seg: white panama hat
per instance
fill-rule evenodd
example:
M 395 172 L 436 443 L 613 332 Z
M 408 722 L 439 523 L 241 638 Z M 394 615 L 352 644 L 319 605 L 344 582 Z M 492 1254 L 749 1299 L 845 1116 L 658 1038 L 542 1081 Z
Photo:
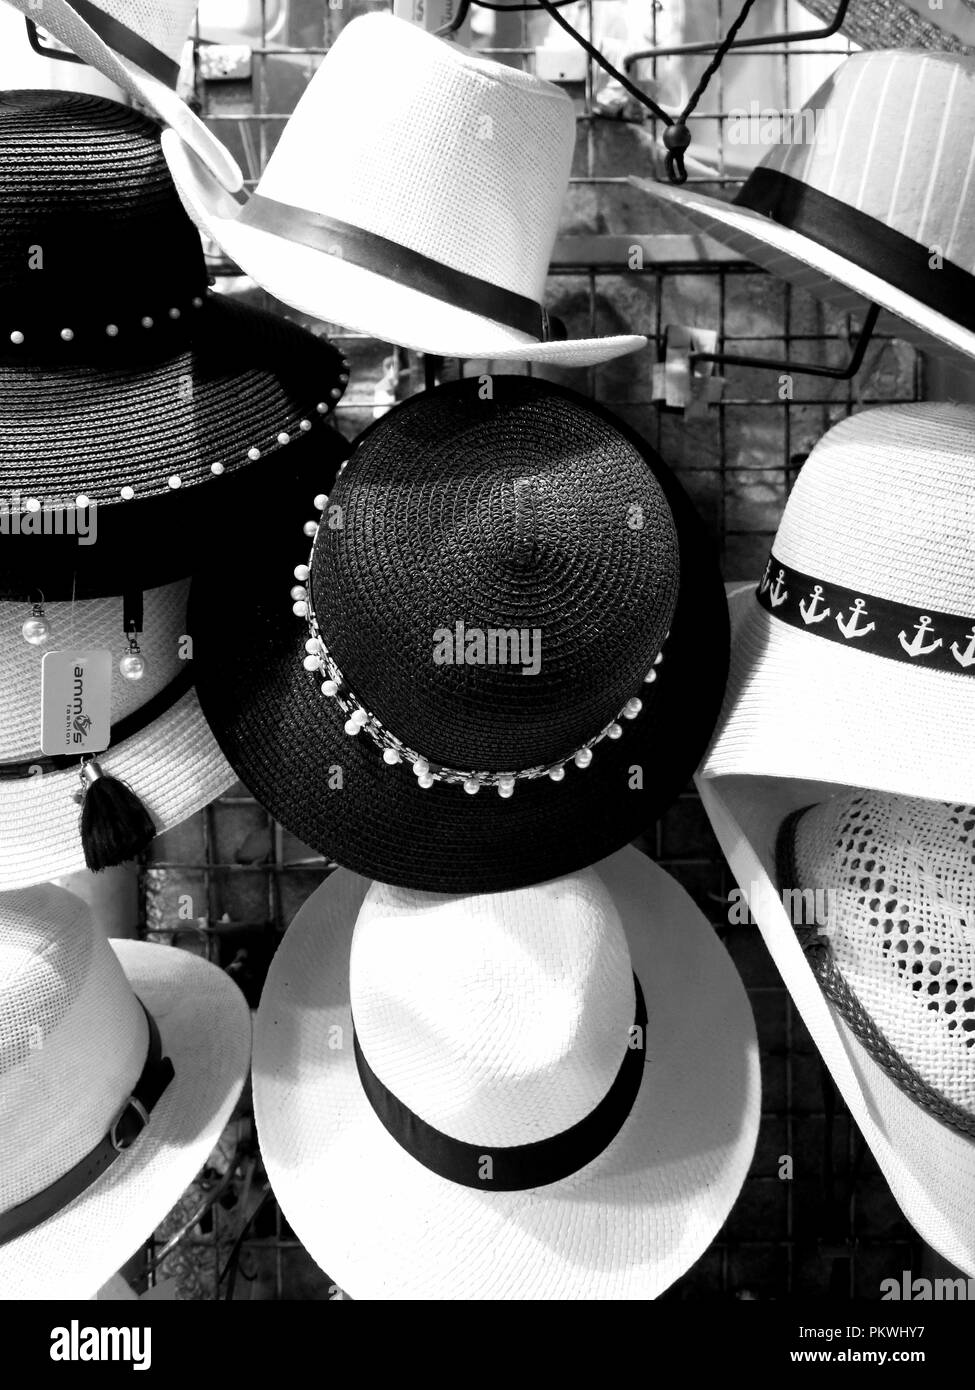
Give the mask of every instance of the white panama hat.
M 924 1240 L 965 1273 L 975 1277 L 975 1142 L 922 1108 L 873 1056 L 824 993 L 785 906 L 776 871 L 776 843 L 785 818 L 838 792 L 835 784 L 747 776 L 701 777 L 696 782 L 715 833 L 786 987 L 851 1114 L 878 1163 L 900 1208 Z
M 161 1222 L 205 1161 L 230 1116 L 246 1077 L 250 1053 L 250 1013 L 238 986 L 214 966 L 174 947 L 105 938 L 80 899 L 62 889 L 46 885 L 0 896 L 0 1250 L 0 1299 L 83 1299 L 95 1294 Z
M 39 0 L 8 0 L 13 5 L 80 58 L 137 99 L 194 151 L 224 188 L 233 193 L 242 187 L 242 172 L 228 151 L 176 92 L 182 52 L 191 31 L 198 0 Z
M 0 837 L 0 890 L 26 887 L 85 868 L 85 855 L 79 831 L 79 759 L 64 758 L 51 768 L 40 752 L 42 660 L 52 650 L 113 652 L 111 700 L 112 744 L 96 760 L 105 773 L 127 784 L 139 798 L 160 833 L 182 822 L 234 786 L 236 779 L 213 738 L 189 680 L 192 664 L 179 658 L 185 637 L 188 579 L 144 592 L 141 643 L 146 669 L 140 680 L 125 679 L 118 666 L 128 648 L 121 598 L 53 602 L 43 606 L 51 637 L 41 646 L 25 642 L 21 630 L 31 608 L 22 602 L 0 601 Z
M 229 196 L 179 139 L 164 132 L 162 148 L 189 216 L 258 284 L 294 309 L 382 340 L 442 356 L 587 366 L 641 349 L 648 340 L 640 335 L 550 341 L 551 324 L 541 302 L 576 143 L 573 105 L 566 93 L 526 72 L 494 62 L 386 13 L 373 13 L 356 18 L 343 29 L 292 114 L 253 195 L 244 202 Z
M 865 410 L 838 423 L 814 446 L 791 491 L 762 581 L 730 595 L 732 628 L 730 673 L 719 723 L 701 770 L 706 778 L 739 774 L 825 781 L 938 800 L 968 801 L 975 784 L 975 406 L 916 403 Z
M 975 54 L 916 51 L 871 51 L 852 54 L 819 89 L 785 130 L 790 137 L 771 147 L 732 203 L 683 187 L 632 177 L 631 183 L 678 209 L 694 230 L 714 237 L 766 270 L 849 312 L 862 313 L 871 302 L 902 320 L 893 331 L 916 347 L 972 368 L 975 353 Z
M 268 1176 L 287 1219 L 313 1258 L 355 1299 L 639 1299 L 656 1297 L 695 1262 L 721 1228 L 748 1172 L 760 1118 L 760 1074 L 753 1016 L 739 976 L 713 930 L 676 881 L 630 847 L 580 874 L 503 894 L 460 897 L 400 890 L 338 870 L 305 903 L 283 939 L 267 980 L 255 1027 L 254 1109 Z

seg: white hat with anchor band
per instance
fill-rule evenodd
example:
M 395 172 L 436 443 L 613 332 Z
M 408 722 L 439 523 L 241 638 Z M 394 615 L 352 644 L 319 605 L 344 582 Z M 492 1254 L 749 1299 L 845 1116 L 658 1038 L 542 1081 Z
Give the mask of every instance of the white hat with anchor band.
M 39 0 L 8 0 L 78 56 L 139 101 L 193 150 L 224 189 L 234 193 L 242 187 L 242 174 L 232 155 L 176 93 L 182 52 L 190 33 L 199 0 Z
M 250 1058 L 250 1014 L 236 985 L 218 968 L 174 947 L 106 939 L 79 898 L 61 889 L 47 885 L 0 895 L 0 1239 L 0 1299 L 70 1299 L 91 1297 L 151 1234 L 195 1176 L 215 1144 L 240 1094 Z
M 959 803 L 971 800 L 975 783 L 975 406 L 920 403 L 868 409 L 836 424 L 814 447 L 792 490 L 760 584 L 731 596 L 732 659 L 722 716 L 701 772 L 706 778 L 736 775 L 805 778 Z
M 180 140 L 165 132 L 162 147 L 188 213 L 256 282 L 292 308 L 386 341 L 444 356 L 588 366 L 643 348 L 647 338 L 634 334 L 566 340 L 541 303 L 576 143 L 573 105 L 564 91 L 525 72 L 490 60 L 389 14 L 373 13 L 351 21 L 330 49 L 281 136 L 254 194 L 245 203 L 230 197 Z
M 871 302 L 899 318 L 892 331 L 919 348 L 970 366 L 975 355 L 975 54 L 920 51 L 854 53 L 785 125 L 783 140 L 768 151 L 732 203 L 692 189 L 633 177 L 630 182 L 679 210 L 695 230 L 713 236 L 765 269 L 848 311 L 861 314 Z
M 315 1260 L 354 1299 L 640 1299 L 656 1297 L 693 1264 L 722 1226 L 747 1174 L 757 1135 L 761 1088 L 754 1021 L 740 978 L 713 930 L 678 884 L 646 857 L 629 847 L 589 870 L 527 889 L 466 897 L 393 889 L 338 869 L 304 905 L 286 934 L 268 976 L 255 1027 L 254 1096 L 260 1143 L 272 1185 L 290 1224 Z

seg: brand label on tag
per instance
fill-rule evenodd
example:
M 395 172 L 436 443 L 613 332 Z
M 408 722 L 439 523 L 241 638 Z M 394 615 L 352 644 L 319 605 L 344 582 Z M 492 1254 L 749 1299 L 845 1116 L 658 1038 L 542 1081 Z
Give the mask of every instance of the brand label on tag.
M 42 659 L 41 697 L 42 705 L 41 749 L 45 755 L 88 754 L 104 751 L 109 745 L 111 722 L 112 654 L 107 650 L 47 652 Z

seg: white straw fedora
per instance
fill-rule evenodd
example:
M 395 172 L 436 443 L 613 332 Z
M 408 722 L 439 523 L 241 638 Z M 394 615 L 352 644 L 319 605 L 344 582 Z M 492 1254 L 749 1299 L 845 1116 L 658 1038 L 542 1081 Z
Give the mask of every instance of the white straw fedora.
M 190 34 L 198 0 L 40 0 L 8 0 L 79 57 L 138 100 L 193 150 L 223 187 L 233 193 L 242 187 L 242 174 L 233 157 L 176 92 L 183 48 Z
M 761 583 L 731 595 L 732 640 L 730 672 L 718 728 L 701 770 L 706 777 L 742 774 L 826 781 L 939 800 L 970 801 L 975 784 L 975 406 L 971 406 L 919 403 L 870 409 L 841 421 L 817 443 L 795 481 Z
M 286 1217 L 313 1258 L 355 1299 L 631 1299 L 656 1297 L 693 1264 L 722 1226 L 746 1176 L 756 1140 L 760 1103 L 758 1052 L 751 1009 L 737 973 L 716 935 L 677 883 L 630 847 L 580 874 L 505 894 L 456 897 L 391 888 L 339 870 L 307 901 L 286 934 L 268 976 L 255 1027 L 254 1108 L 267 1172 Z
M 159 1224 L 205 1161 L 229 1117 L 247 1074 L 250 1044 L 250 1010 L 235 984 L 218 968 L 175 948 L 130 941 L 108 941 L 93 923 L 87 907 L 71 893 L 48 885 L 0 896 L 0 1186 L 0 1299 L 81 1299 L 96 1293 Z
M 844 1017 L 828 1000 L 802 946 L 776 878 L 776 846 L 784 819 L 794 812 L 837 792 L 835 785 L 760 777 L 698 778 L 698 788 L 719 841 L 784 982 L 855 1121 L 871 1149 L 900 1207 L 924 1240 L 971 1277 L 975 1271 L 975 1141 L 944 1124 L 903 1090 L 858 1038 Z
M 975 351 L 975 54 L 912 52 L 859 52 L 846 60 L 785 127 L 786 139 L 772 146 L 731 204 L 684 187 L 631 178 L 635 185 L 678 209 L 695 230 L 714 236 L 755 263 L 849 312 L 862 312 L 871 301 L 904 321 L 894 331 L 917 347 L 950 359 L 962 356 L 970 370 Z
M 923 47 L 936 50 L 949 50 L 960 46 L 975 46 L 975 5 L 971 0 L 906 0 L 851 0 L 841 30 L 862 47 L 886 49 Z M 803 0 L 804 7 L 822 19 L 832 22 L 837 12 L 837 0 Z
M 573 156 L 575 123 L 572 101 L 556 87 L 518 69 L 495 63 L 387 13 L 359 16 L 344 28 L 296 107 L 250 200 L 234 200 L 178 139 L 164 132 L 163 148 L 187 212 L 249 276 L 283 302 L 307 314 L 404 346 L 444 356 L 590 365 L 643 348 L 647 338 L 635 335 L 561 341 L 541 302 Z
M 138 679 L 125 678 L 120 667 L 129 653 L 129 640 L 123 629 L 123 599 L 113 598 L 47 603 L 41 619 L 30 618 L 30 606 L 5 600 L 0 607 L 0 889 L 21 888 L 85 868 L 86 855 L 79 829 L 80 757 L 69 754 L 47 757 L 40 752 L 42 663 L 51 652 L 110 652 L 110 747 L 96 759 L 104 774 L 127 785 L 139 799 L 158 833 L 175 826 L 227 791 L 236 780 L 203 718 L 192 683 L 192 664 L 185 636 L 188 579 L 144 592 L 140 642 L 143 673 Z M 48 625 L 49 637 L 37 646 L 24 638 L 23 629 L 37 622 Z

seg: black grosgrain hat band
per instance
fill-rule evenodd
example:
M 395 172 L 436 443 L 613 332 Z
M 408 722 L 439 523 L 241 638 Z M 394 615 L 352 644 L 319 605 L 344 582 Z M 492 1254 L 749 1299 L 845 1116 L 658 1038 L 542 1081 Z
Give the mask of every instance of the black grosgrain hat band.
M 379 234 L 326 215 L 280 202 L 255 192 L 245 201 L 239 223 L 337 258 L 417 292 L 525 334 L 542 343 L 567 338 L 565 324 L 533 300 L 440 262 Z
M 130 61 L 149 75 L 174 91 L 177 86 L 179 75 L 179 64 L 116 18 L 107 14 L 90 0 L 65 0 L 66 4 L 94 31 L 101 40 L 119 56 Z M 38 18 L 42 20 L 42 11 L 38 6 Z
M 634 973 L 635 1011 L 624 1057 L 612 1085 L 594 1109 L 574 1126 L 546 1139 L 521 1145 L 497 1147 L 468 1143 L 448 1136 L 424 1121 L 383 1084 L 366 1061 L 358 1039 L 354 1034 L 354 1053 L 360 1081 L 370 1106 L 391 1137 L 414 1159 L 436 1175 L 456 1184 L 485 1191 L 523 1191 L 561 1181 L 594 1161 L 613 1141 L 630 1115 L 638 1095 L 644 1069 L 647 1011 L 640 983 Z
M 897 603 L 800 572 L 781 562 L 771 552 L 766 570 L 756 592 L 759 605 L 778 621 L 836 643 L 911 666 L 975 677 L 975 618 Z
M 152 1112 L 175 1076 L 173 1064 L 163 1053 L 158 1026 L 144 1004 L 139 1001 L 148 1025 L 148 1046 L 143 1069 L 130 1095 L 102 1139 L 81 1159 L 60 1177 L 33 1196 L 0 1214 L 0 1247 L 18 1238 L 56 1215 L 91 1187 L 136 1141 L 150 1123 Z

